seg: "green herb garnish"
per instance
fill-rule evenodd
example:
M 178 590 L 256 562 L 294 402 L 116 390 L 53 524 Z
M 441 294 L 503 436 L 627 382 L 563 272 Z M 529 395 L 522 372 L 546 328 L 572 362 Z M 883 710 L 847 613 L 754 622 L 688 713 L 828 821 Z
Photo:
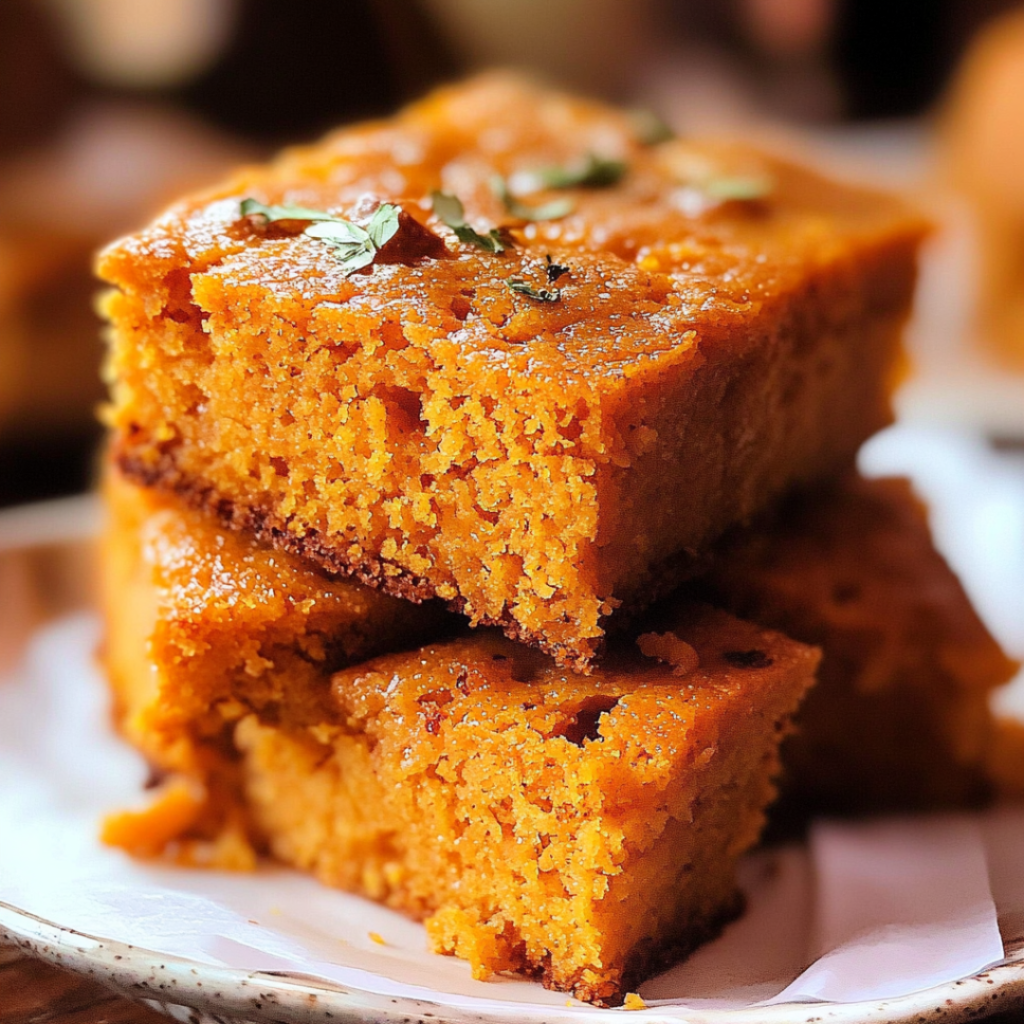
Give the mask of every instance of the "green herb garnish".
M 558 302 L 561 298 L 561 289 L 556 288 L 552 289 L 536 288 L 519 279 L 508 278 L 505 283 L 513 292 L 524 295 L 535 300 L 545 302 Z
M 653 146 L 675 138 L 676 134 L 663 118 L 654 111 L 647 109 L 637 109 L 629 112 L 629 116 L 636 139 L 643 146 Z
M 722 176 L 712 177 L 697 183 L 696 187 L 708 197 L 720 202 L 737 201 L 754 201 L 765 198 L 773 189 L 774 185 L 770 178 L 763 176 Z
M 398 206 L 391 204 L 381 204 L 374 212 L 366 228 L 368 234 L 373 245 L 378 249 L 382 248 L 397 232 L 400 226 L 399 215 L 401 211 Z
M 325 212 L 297 206 L 267 206 L 252 198 L 247 198 L 240 203 L 242 216 L 260 216 L 269 222 L 282 221 L 313 221 L 302 233 L 308 237 L 320 239 L 333 247 L 336 256 L 344 265 L 346 272 L 350 274 L 372 263 L 378 252 L 398 231 L 400 207 L 384 202 L 375 211 L 365 228 Z
M 579 187 L 601 188 L 616 184 L 626 172 L 628 166 L 622 161 L 605 158 L 589 153 L 584 160 L 571 165 L 542 168 L 526 175 L 533 189 L 567 189 Z M 517 219 L 534 222 L 556 220 L 569 215 L 575 208 L 575 203 L 569 199 L 557 199 L 538 205 L 532 205 L 524 202 L 513 194 L 507 181 L 498 174 L 491 178 L 491 186 L 494 193 L 502 202 L 509 213 Z
M 432 210 L 455 234 L 458 239 L 467 244 L 472 244 L 494 254 L 502 253 L 509 247 L 498 229 L 491 229 L 487 235 L 480 234 L 465 221 L 464 206 L 456 196 L 435 190 L 431 196 Z
M 624 161 L 601 157 L 593 153 L 588 153 L 585 159 L 574 164 L 544 168 L 533 173 L 540 186 L 555 189 L 565 189 L 579 187 L 601 188 L 615 185 L 626 173 L 627 165 Z
M 514 217 L 521 220 L 536 222 L 560 219 L 573 212 L 575 205 L 571 199 L 557 199 L 545 204 L 534 206 L 521 202 L 511 192 L 505 179 L 499 175 L 494 175 L 491 179 L 491 189 L 502 202 L 509 213 Z
M 259 216 L 269 222 L 293 220 L 298 221 L 327 221 L 337 219 L 332 215 L 326 212 L 298 206 L 280 205 L 267 206 L 253 198 L 246 198 L 241 203 L 241 213 L 242 217 Z

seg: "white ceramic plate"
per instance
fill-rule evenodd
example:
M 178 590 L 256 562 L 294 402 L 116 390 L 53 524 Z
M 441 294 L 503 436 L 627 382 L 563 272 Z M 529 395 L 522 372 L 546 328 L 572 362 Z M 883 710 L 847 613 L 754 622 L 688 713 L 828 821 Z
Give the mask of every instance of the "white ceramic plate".
M 252 972 L 218 967 L 188 958 L 171 956 L 126 944 L 125 934 L 89 935 L 56 918 L 48 920 L 0 901 L 0 941 L 10 941 L 44 959 L 85 973 L 180 1020 L 198 1022 L 233 1020 L 268 1022 L 386 1021 L 390 1024 L 408 1024 L 412 1021 L 505 1024 L 576 1023 L 625 1012 L 566 1004 L 537 988 L 537 1000 L 502 1003 L 452 997 L 441 989 L 423 998 L 271 971 Z M 0 662 L 0 669 L 21 657 L 27 639 L 45 620 L 89 605 L 92 578 L 90 537 L 96 520 L 96 506 L 86 498 L 0 514 Z M 974 976 L 896 998 L 847 1003 L 786 1003 L 742 1009 L 680 1009 L 656 1006 L 635 1012 L 637 1020 L 681 1024 L 793 1024 L 816 1021 L 844 1022 L 965 1021 L 1002 1009 L 1024 1006 L 1024 921 L 1003 934 L 1006 959 Z M 872 455 L 877 468 L 899 469 L 899 458 L 883 445 Z M 914 452 L 923 451 L 920 437 L 910 446 Z M 0 832 L 0 844 L 12 839 Z
M 479 1014 L 433 1001 L 383 996 L 293 976 L 223 969 L 157 954 L 112 940 L 88 936 L 0 903 L 0 939 L 10 940 L 43 959 L 87 975 L 174 1018 L 194 1024 L 219 1024 L 228 1020 L 280 1024 L 325 1024 L 329 1022 L 412 1024 L 576 1024 L 601 1017 L 608 1018 L 628 1011 L 585 1008 L 511 1007 L 505 1012 Z M 1007 962 L 976 976 L 893 1000 L 841 1004 L 787 1003 L 741 1010 L 679 1011 L 654 1009 L 632 1013 L 630 1020 L 671 1024 L 879 1024 L 908 1024 L 925 1021 L 940 1024 L 978 1020 L 980 1016 L 1024 1005 L 1024 936 L 1008 952 Z

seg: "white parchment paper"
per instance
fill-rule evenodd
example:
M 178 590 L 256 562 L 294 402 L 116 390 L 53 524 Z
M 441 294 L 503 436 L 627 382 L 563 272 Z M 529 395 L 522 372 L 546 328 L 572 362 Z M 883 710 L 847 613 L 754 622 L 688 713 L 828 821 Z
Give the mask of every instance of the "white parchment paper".
M 204 963 L 253 970 L 290 970 L 389 995 L 433 998 L 447 1005 L 481 1008 L 508 1003 L 565 1006 L 566 997 L 510 977 L 477 983 L 462 961 L 430 955 L 421 927 L 365 900 L 327 889 L 299 874 L 270 866 L 252 875 L 146 866 L 97 843 L 97 825 L 105 811 L 137 802 L 145 770 L 140 760 L 111 733 L 104 687 L 91 659 L 99 631 L 94 619 L 84 615 L 60 621 L 36 634 L 24 663 L 0 682 L 0 900 L 79 931 Z M 852 1001 L 905 994 L 973 974 L 1004 957 L 999 923 L 1010 929 L 1024 919 L 1024 808 L 987 815 L 880 821 L 864 825 L 820 824 L 805 847 L 793 846 L 751 856 L 742 867 L 749 910 L 716 941 L 639 990 L 649 1005 L 736 1008 L 778 999 Z

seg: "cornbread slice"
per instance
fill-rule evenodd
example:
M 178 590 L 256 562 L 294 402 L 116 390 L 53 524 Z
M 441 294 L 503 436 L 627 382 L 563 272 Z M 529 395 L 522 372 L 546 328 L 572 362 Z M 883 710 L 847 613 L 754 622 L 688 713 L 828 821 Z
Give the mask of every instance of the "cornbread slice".
M 108 533 L 105 560 L 116 598 L 106 604 L 108 663 L 129 737 L 160 764 L 177 771 L 149 811 L 116 814 L 107 822 L 106 839 L 148 856 L 164 851 L 233 867 L 252 862 L 253 847 L 425 921 L 432 948 L 469 959 L 478 977 L 509 969 L 542 977 L 546 984 L 598 1003 L 616 1002 L 644 976 L 713 934 L 741 906 L 733 872 L 739 855 L 757 840 L 774 787 L 778 745 L 818 663 L 817 651 L 704 606 L 679 606 L 667 629 L 633 644 L 617 646 L 591 676 L 572 675 L 538 652 L 486 630 L 331 673 L 325 660 L 280 659 L 261 645 L 259 675 L 231 672 L 231 695 L 210 712 L 190 694 L 218 689 L 225 676 L 216 644 L 197 644 L 188 659 L 167 637 L 180 637 L 229 606 L 223 594 L 242 594 L 248 607 L 254 556 L 209 541 L 224 535 L 209 530 L 182 544 L 178 520 L 158 513 L 147 521 L 142 546 L 129 535 L 130 495 L 121 490 Z M 193 720 L 178 722 L 178 745 L 168 754 L 165 701 L 173 694 Z M 193 559 L 202 569 L 215 559 L 217 586 L 198 585 L 182 600 Z M 249 643 L 244 614 L 223 635 L 232 650 Z M 279 627 L 297 631 L 296 648 L 308 633 L 298 612 Z
M 249 811 L 276 857 L 313 872 L 326 883 L 361 892 L 425 921 L 433 949 L 467 958 L 480 978 L 504 969 L 539 975 L 547 985 L 596 1003 L 617 1002 L 642 979 L 712 935 L 740 908 L 734 873 L 739 856 L 757 841 L 774 788 L 777 748 L 800 698 L 813 679 L 817 652 L 709 608 L 680 607 L 671 646 L 688 646 L 697 666 L 685 674 L 634 653 L 613 654 L 589 677 L 572 675 L 494 633 L 438 644 L 408 655 L 388 656 L 336 675 L 331 684 L 340 717 L 298 735 L 248 717 L 236 729 Z
M 107 623 L 117 623 L 108 632 L 103 652 L 115 695 L 115 715 L 126 735 L 163 770 L 206 771 L 218 759 L 196 743 L 209 740 L 214 752 L 237 719 L 255 709 L 269 719 L 299 725 L 320 722 L 331 707 L 326 679 L 337 669 L 382 652 L 408 649 L 443 632 L 450 618 L 437 603 L 414 605 L 345 579 L 336 579 L 288 554 L 258 546 L 251 538 L 224 530 L 213 518 L 127 482 L 110 466 L 103 482 L 108 522 L 103 545 L 103 601 Z
M 1013 676 L 1018 666 L 1006 656 L 977 615 L 956 576 L 933 546 L 925 509 L 905 479 L 866 480 L 853 475 L 827 491 L 792 499 L 773 524 L 745 535 L 724 552 L 709 580 L 709 593 L 732 610 L 823 649 L 819 683 L 800 709 L 799 729 L 783 746 L 783 798 L 775 811 L 781 818 L 811 814 L 961 807 L 988 797 L 993 791 L 992 753 L 1003 730 L 988 704 L 992 691 Z
M 582 670 L 590 665 L 616 607 L 636 609 L 677 581 L 684 567 L 730 524 L 748 519 L 791 485 L 830 474 L 851 462 L 859 443 L 889 420 L 888 389 L 913 286 L 922 221 L 892 198 L 840 184 L 740 145 L 643 144 L 627 115 L 497 75 L 438 92 L 392 119 L 340 132 L 179 203 L 143 232 L 115 243 L 99 258 L 99 273 L 110 285 L 112 424 L 118 463 L 132 479 L 179 493 L 268 541 L 406 598 L 441 597 L 476 623 L 493 623 Z M 365 226 L 383 203 L 398 204 L 398 231 L 356 272 L 350 251 L 304 233 L 332 228 L 309 219 L 318 209 Z M 241 216 L 246 199 L 307 207 L 305 219 Z M 435 189 L 448 224 L 430 212 Z

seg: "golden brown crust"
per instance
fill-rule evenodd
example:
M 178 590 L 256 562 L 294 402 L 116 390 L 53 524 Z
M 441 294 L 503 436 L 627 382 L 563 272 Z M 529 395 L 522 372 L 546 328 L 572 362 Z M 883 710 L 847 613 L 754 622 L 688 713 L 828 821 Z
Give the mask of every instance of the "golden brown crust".
M 252 534 L 225 530 L 214 518 L 151 489 L 136 487 L 108 463 L 102 481 L 109 525 L 103 541 L 102 592 L 108 631 L 102 655 L 114 682 L 114 722 L 137 744 L 144 736 L 146 752 L 160 771 L 190 771 L 192 754 L 201 753 L 200 768 L 209 775 L 215 766 L 230 774 L 231 729 L 238 718 L 251 711 L 274 723 L 297 725 L 323 720 L 332 711 L 325 676 L 381 652 L 407 649 L 426 639 L 448 635 L 457 622 L 434 603 L 415 605 L 321 570 L 317 566 L 257 544 Z M 279 687 L 284 677 L 290 682 L 287 695 Z
M 437 593 L 428 581 L 382 559 L 365 559 L 356 563 L 345 559 L 336 548 L 323 544 L 314 532 L 298 535 L 288 529 L 267 510 L 242 506 L 228 499 L 218 497 L 213 487 L 179 472 L 171 455 L 166 452 L 159 462 L 145 461 L 122 449 L 115 456 L 118 468 L 125 478 L 140 486 L 156 488 L 166 494 L 176 495 L 190 506 L 215 516 L 225 527 L 254 536 L 260 543 L 290 552 L 337 576 L 355 579 L 364 584 L 416 603 L 434 599 Z M 393 573 L 384 573 L 386 563 L 394 569 Z
M 191 506 L 214 516 L 228 528 L 248 533 L 263 543 L 303 558 L 337 576 L 354 580 L 393 596 L 419 604 L 438 598 L 437 590 L 426 578 L 414 576 L 402 567 L 378 558 L 365 558 L 357 562 L 347 561 L 337 547 L 324 544 L 315 534 L 297 534 L 287 528 L 268 511 L 250 507 L 242 508 L 238 503 L 216 496 L 213 488 L 183 477 L 177 470 L 169 453 L 157 463 L 146 462 L 122 451 L 114 457 L 120 472 L 138 485 L 156 488 L 179 497 Z M 583 655 L 578 649 L 551 642 L 527 630 L 510 615 L 499 617 L 480 617 L 479 625 L 501 627 L 506 636 L 545 651 L 565 666 L 585 674 L 591 670 L 592 662 L 604 648 L 604 641 L 593 641 Z M 675 587 L 666 574 L 651 585 L 659 595 L 670 593 Z M 443 602 L 453 613 L 462 614 L 466 599 L 456 596 Z M 632 623 L 632 616 L 622 615 L 621 629 Z
M 339 576 L 355 580 L 399 598 L 418 603 L 439 598 L 434 587 L 427 579 L 412 576 L 402 567 L 378 558 L 353 563 L 345 560 L 337 547 L 324 544 L 313 534 L 298 535 L 275 520 L 270 511 L 241 507 L 236 503 L 216 496 L 213 488 L 184 477 L 177 470 L 169 452 L 158 462 L 144 461 L 116 444 L 113 458 L 124 477 L 141 486 L 154 487 L 212 515 L 230 529 L 251 534 L 262 543 L 287 551 Z M 668 596 L 684 582 L 702 573 L 710 563 L 710 554 L 685 550 L 648 569 L 615 615 L 602 619 L 602 624 L 617 635 L 629 631 L 650 604 Z M 500 627 L 507 637 L 544 651 L 571 670 L 587 674 L 606 646 L 603 640 L 593 642 L 584 657 L 574 648 L 548 641 L 544 636 L 530 632 L 510 615 L 499 618 L 482 617 L 480 625 Z M 458 596 L 444 602 L 453 613 L 463 613 L 465 600 Z
M 627 993 L 636 990 L 644 982 L 680 962 L 702 945 L 717 938 L 726 926 L 741 915 L 746 907 L 746 896 L 738 889 L 730 901 L 724 902 L 719 913 L 703 922 L 701 927 L 690 930 L 685 936 L 656 942 L 642 942 L 631 952 L 620 973 L 613 974 L 599 983 L 581 980 L 569 989 L 553 975 L 549 959 L 543 966 L 536 968 L 525 967 L 519 972 L 526 976 L 536 978 L 548 989 L 559 991 L 571 990 L 574 998 L 604 1008 L 621 1006 Z
M 585 995 L 577 997 L 602 1006 L 619 1006 L 629 991 L 634 991 L 645 981 L 680 962 L 702 945 L 717 938 L 726 926 L 741 916 L 746 908 L 746 895 L 737 889 L 731 900 L 724 902 L 718 915 L 707 920 L 701 930 L 696 930 L 685 936 L 659 943 L 645 943 L 634 950 L 626 964 L 612 1001 L 603 1002 Z

